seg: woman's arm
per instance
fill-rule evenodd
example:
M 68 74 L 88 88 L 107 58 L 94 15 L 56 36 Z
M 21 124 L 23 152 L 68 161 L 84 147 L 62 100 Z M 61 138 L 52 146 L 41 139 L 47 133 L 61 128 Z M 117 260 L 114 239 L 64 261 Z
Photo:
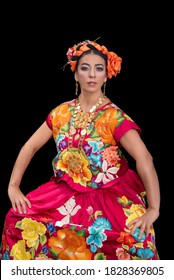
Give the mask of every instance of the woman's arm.
M 31 207 L 31 203 L 30 202 L 24 195 L 21 191 L 20 188 L 20 184 L 25 171 L 34 155 L 52 136 L 52 132 L 49 128 L 45 121 L 28 140 L 23 146 L 20 151 L 14 165 L 11 175 L 8 188 L 8 194 L 13 207 L 14 211 L 18 210 L 20 214 L 21 213 L 26 213 L 26 204 L 30 207 Z
M 121 144 L 128 153 L 135 159 L 136 163 L 136 168 L 139 175 L 144 185 L 147 194 L 147 198 L 148 208 L 146 214 L 139 218 L 129 223 L 128 227 L 132 227 L 131 232 L 133 233 L 136 228 L 140 228 L 140 233 L 139 237 L 141 237 L 143 232 L 145 232 L 147 236 L 150 232 L 150 228 L 155 220 L 159 217 L 160 201 L 160 190 L 158 177 L 153 163 L 153 159 L 137 131 L 135 129 L 131 129 L 123 135 L 120 141 Z

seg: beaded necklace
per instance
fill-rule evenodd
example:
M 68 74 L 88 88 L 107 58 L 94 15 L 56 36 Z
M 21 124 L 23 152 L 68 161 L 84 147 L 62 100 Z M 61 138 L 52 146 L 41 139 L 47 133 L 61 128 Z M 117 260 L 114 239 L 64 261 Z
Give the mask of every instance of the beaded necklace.
M 78 148 L 81 149 L 82 143 L 89 127 L 96 113 L 96 109 L 106 101 L 107 97 L 103 96 L 98 99 L 95 105 L 93 105 L 89 111 L 90 112 L 83 112 L 80 105 L 79 98 L 77 100 L 76 107 L 75 105 L 74 113 L 72 117 L 70 122 L 69 139 L 69 148 L 72 148 L 72 143 L 73 135 L 75 140 L 79 140 Z
M 77 100 L 73 115 L 71 119 L 70 124 L 68 143 L 68 153 L 66 157 L 66 163 L 68 166 L 68 172 L 71 177 L 74 173 L 79 174 L 81 178 L 82 176 L 83 178 L 83 173 L 82 169 L 83 164 L 81 152 L 82 148 L 82 144 L 84 140 L 85 136 L 88 132 L 89 126 L 92 124 L 93 120 L 97 113 L 96 114 L 96 109 L 101 105 L 105 102 L 103 101 L 109 100 L 107 97 L 103 96 L 98 99 L 95 105 L 93 105 L 89 112 L 83 112 L 80 105 L 79 98 Z M 78 148 L 73 148 L 72 142 L 74 137 L 74 140 L 79 140 L 78 144 Z

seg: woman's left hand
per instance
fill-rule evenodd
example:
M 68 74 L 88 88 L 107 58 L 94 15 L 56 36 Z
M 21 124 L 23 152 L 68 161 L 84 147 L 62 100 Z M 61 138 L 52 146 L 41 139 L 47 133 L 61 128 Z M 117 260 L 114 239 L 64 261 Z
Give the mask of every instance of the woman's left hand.
M 149 206 L 146 213 L 140 217 L 133 220 L 127 225 L 131 230 L 131 234 L 133 234 L 138 227 L 140 230 L 138 238 L 141 239 L 141 238 L 144 232 L 145 233 L 147 238 L 148 236 L 151 228 L 154 222 L 158 217 L 159 215 L 159 211 L 154 208 L 150 208 Z

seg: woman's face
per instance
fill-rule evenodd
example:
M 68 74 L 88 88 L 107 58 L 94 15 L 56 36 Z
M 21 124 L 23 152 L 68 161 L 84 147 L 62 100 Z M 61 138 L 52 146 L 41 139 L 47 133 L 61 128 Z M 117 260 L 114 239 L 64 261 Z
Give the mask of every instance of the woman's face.
M 106 82 L 107 78 L 106 63 L 104 59 L 100 56 L 96 54 L 92 53 L 88 54 L 87 54 L 80 58 L 77 69 L 75 73 L 75 80 L 78 81 L 81 88 L 81 92 L 87 91 L 88 92 L 96 92 L 101 91 L 101 88 L 104 82 Z

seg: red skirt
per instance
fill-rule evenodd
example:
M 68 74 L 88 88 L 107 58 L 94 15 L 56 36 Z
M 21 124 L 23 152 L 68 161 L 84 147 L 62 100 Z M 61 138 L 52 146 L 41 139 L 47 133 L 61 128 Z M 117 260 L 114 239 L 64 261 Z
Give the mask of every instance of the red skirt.
M 139 228 L 132 235 L 127 224 L 134 219 L 141 216 L 146 212 L 145 196 L 145 191 L 141 181 L 136 173 L 132 170 L 128 170 L 125 175 L 108 183 L 98 188 L 87 188 L 73 183 L 70 177 L 66 175 L 62 178 L 58 180 L 53 176 L 48 182 L 40 186 L 35 190 L 30 192 L 27 196 L 33 206 L 27 209 L 27 214 L 20 214 L 11 208 L 7 214 L 5 220 L 2 238 L 2 243 L 0 255 L 2 260 L 49 260 L 119 260 L 155 260 L 159 258 L 155 243 L 155 235 L 153 227 L 147 238 L 144 233 L 140 241 L 138 237 L 139 233 Z

